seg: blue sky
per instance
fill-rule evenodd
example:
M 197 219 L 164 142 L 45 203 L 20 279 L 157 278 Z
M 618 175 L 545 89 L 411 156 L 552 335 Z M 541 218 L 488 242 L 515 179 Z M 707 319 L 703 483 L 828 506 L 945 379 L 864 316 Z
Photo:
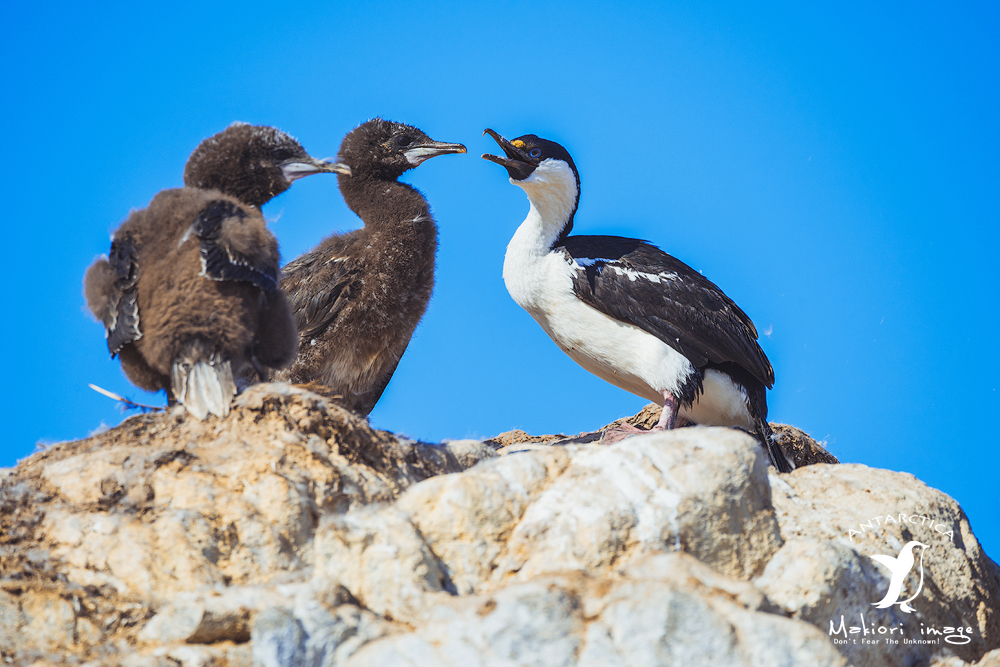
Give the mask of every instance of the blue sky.
M 997 341 L 1000 154 L 1000 19 L 990 3 L 672 3 L 659 6 L 496 2 L 490 8 L 436 3 L 242 3 L 162 7 L 4 6 L 2 51 L 5 203 L 12 288 L 3 340 L 9 362 L 3 397 L 7 433 L 0 446 L 0 466 L 12 465 L 42 443 L 78 438 L 123 418 L 114 403 L 86 388 L 91 382 L 145 402 L 164 402 L 131 387 L 105 349 L 102 329 L 83 312 L 81 276 L 94 257 L 107 251 L 110 231 L 162 188 L 180 186 L 184 161 L 199 141 L 236 120 L 274 125 L 294 134 L 315 156 L 333 156 L 345 132 L 374 115 L 415 124 L 438 140 L 464 142 L 470 154 L 435 158 L 403 177 L 428 196 L 440 228 L 437 285 L 430 307 L 371 421 L 375 426 L 427 440 L 487 436 L 516 427 L 538 433 L 587 431 L 640 409 L 645 402 L 587 374 L 562 353 L 507 295 L 500 275 L 506 243 L 528 210 L 527 200 L 500 168 L 477 157 L 496 148 L 481 132 L 488 126 L 509 137 L 531 132 L 564 144 L 574 157 L 583 179 L 576 231 L 648 238 L 714 280 L 755 320 L 778 378 L 769 398 L 771 420 L 795 424 L 826 443 L 841 460 L 912 473 L 960 500 L 988 554 L 1000 554 L 1000 491 L 995 423 L 999 415 Z M 287 261 L 330 234 L 359 226 L 329 176 L 305 178 L 264 208 Z

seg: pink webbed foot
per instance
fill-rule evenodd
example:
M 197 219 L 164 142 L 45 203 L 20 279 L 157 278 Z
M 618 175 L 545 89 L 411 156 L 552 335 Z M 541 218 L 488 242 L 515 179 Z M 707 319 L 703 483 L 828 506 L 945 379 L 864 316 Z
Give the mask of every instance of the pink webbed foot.
M 651 432 L 659 429 L 655 426 L 649 430 L 641 429 L 626 423 L 620 426 L 606 430 L 603 434 L 599 444 L 608 445 L 621 441 L 632 436 Z

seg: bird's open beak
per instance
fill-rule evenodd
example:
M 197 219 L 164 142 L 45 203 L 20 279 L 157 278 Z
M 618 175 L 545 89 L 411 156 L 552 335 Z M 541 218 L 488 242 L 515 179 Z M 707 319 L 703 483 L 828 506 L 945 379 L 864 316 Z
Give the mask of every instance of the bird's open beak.
M 466 153 L 467 151 L 465 146 L 459 143 L 450 143 L 431 141 L 412 146 L 403 152 L 410 165 L 416 166 L 428 159 L 441 155 L 453 153 Z
M 351 170 L 349 166 L 343 163 L 306 157 L 307 158 L 296 159 L 290 160 L 281 165 L 281 169 L 284 176 L 290 183 L 299 178 L 319 173 L 336 173 L 351 176 Z
M 534 159 L 519 147 L 488 127 L 483 133 L 489 135 L 495 140 L 507 156 L 503 157 L 490 154 L 482 154 L 482 158 L 501 165 L 507 170 L 510 177 L 515 180 L 523 180 L 529 177 L 541 160 Z

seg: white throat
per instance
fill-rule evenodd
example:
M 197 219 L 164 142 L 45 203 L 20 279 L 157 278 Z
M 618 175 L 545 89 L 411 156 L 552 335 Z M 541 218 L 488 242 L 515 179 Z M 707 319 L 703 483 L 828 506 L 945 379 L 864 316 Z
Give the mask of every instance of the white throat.
M 522 188 L 529 198 L 530 208 L 525 219 L 518 228 L 508 245 L 504 263 L 503 276 L 506 285 L 514 300 L 533 314 L 541 299 L 540 288 L 546 281 L 545 261 L 553 244 L 560 235 L 574 212 L 577 200 L 577 186 L 574 172 L 567 163 L 561 160 L 547 159 L 540 164 L 528 178 L 519 181 L 511 179 L 512 183 Z
M 577 187 L 575 175 L 569 165 L 562 160 L 548 159 L 540 163 L 528 178 L 518 181 L 510 178 L 512 183 L 523 189 L 527 195 L 531 206 L 528 215 L 517 231 L 518 235 L 528 227 L 535 228 L 534 235 L 542 242 L 546 252 L 559 236 L 574 211 L 577 201 Z
M 575 175 L 569 165 L 562 160 L 548 159 L 542 162 L 527 179 L 519 180 L 510 179 L 511 183 L 523 189 L 528 196 L 530 207 L 528 214 L 517 230 L 508 246 L 507 257 L 509 258 L 512 252 L 538 255 L 547 253 L 564 228 L 574 211 L 577 200 L 577 187 Z M 505 261 L 505 278 L 507 270 Z

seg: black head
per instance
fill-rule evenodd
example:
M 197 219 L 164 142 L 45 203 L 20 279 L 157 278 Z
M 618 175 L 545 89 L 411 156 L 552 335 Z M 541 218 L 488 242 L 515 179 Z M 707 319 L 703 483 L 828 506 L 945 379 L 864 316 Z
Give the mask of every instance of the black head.
M 528 178 L 542 162 L 548 159 L 562 160 L 568 164 L 576 177 L 579 192 L 579 175 L 573 159 L 563 146 L 555 142 L 541 138 L 532 134 L 523 135 L 513 140 L 508 140 L 491 129 L 485 129 L 484 134 L 490 135 L 504 151 L 506 157 L 502 157 L 483 153 L 482 158 L 499 164 L 507 170 L 511 179 L 518 181 Z
M 572 210 L 564 224 L 556 243 L 561 243 L 569 234 L 573 227 L 573 221 L 580 197 L 580 180 L 579 173 L 572 158 L 564 147 L 557 143 L 531 134 L 523 135 L 513 140 L 508 140 L 491 129 L 486 129 L 483 134 L 489 134 L 504 151 L 505 157 L 483 153 L 482 158 L 503 166 L 507 171 L 512 181 L 519 185 L 527 180 L 522 187 L 529 185 L 533 181 L 527 181 L 541 165 L 554 161 L 560 161 L 568 165 L 574 176 L 576 183 L 576 195 Z
M 251 206 L 259 207 L 288 188 L 294 180 L 311 174 L 330 172 L 350 175 L 350 169 L 343 164 L 318 160 L 309 156 L 300 143 L 288 134 L 270 126 L 257 126 L 236 122 L 223 131 L 204 140 L 191 155 L 184 169 L 184 181 L 186 186 L 204 189 L 217 189 Z
M 436 142 L 419 129 L 408 125 L 376 118 L 362 124 L 345 136 L 338 155 L 340 161 L 350 166 L 355 179 L 370 176 L 394 180 L 408 170 L 417 166 L 429 158 L 450 153 L 465 153 L 467 148 L 463 144 Z

